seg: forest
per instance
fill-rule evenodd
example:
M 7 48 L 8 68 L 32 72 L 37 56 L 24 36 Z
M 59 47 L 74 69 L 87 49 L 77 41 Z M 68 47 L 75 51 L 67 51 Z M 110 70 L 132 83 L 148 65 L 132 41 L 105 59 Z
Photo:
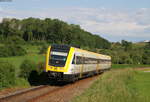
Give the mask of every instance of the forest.
M 95 35 L 82 29 L 81 29 L 79 25 L 69 24 L 60 20 L 47 18 L 43 20 L 36 18 L 29 18 L 21 20 L 17 19 L 9 19 L 5 18 L 0 25 L 0 40 L 1 42 L 5 42 L 7 38 L 14 37 L 19 37 L 22 41 L 22 39 L 27 42 L 36 41 L 45 41 L 50 44 L 56 43 L 59 44 L 66 44 L 74 46 L 86 47 L 93 48 L 109 48 L 111 44 L 105 39 L 97 35 Z

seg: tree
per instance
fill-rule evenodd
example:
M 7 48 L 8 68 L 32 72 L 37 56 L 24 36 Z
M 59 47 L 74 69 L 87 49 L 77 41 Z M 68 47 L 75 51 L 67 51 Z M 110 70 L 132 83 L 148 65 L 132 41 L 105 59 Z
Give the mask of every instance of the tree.
M 150 42 L 146 43 L 146 44 L 144 48 L 148 50 L 150 50 Z
M 145 50 L 144 55 L 143 53 L 142 60 L 143 64 L 150 64 L 150 50 Z
M 132 49 L 132 43 L 124 40 L 121 41 L 123 48 L 124 46 L 125 51 L 133 50 Z

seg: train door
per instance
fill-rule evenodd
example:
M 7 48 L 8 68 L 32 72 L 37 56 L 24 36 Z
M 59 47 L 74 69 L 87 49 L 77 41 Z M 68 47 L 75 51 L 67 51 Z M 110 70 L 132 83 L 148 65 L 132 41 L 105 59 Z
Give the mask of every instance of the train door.
M 74 54 L 72 62 L 72 73 L 75 74 L 76 72 L 76 54 Z

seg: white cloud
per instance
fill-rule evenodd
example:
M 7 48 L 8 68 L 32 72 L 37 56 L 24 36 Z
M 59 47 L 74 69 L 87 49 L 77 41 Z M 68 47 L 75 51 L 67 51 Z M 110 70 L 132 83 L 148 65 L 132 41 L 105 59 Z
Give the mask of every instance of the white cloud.
M 46 18 L 48 17 L 53 18 L 58 18 L 67 22 L 72 23 L 78 24 L 83 28 L 90 32 L 94 33 L 101 34 L 105 37 L 105 36 L 109 36 L 113 39 L 108 39 L 111 40 L 115 39 L 115 37 L 126 38 L 124 37 L 131 38 L 129 37 L 136 39 L 136 38 L 140 40 L 140 38 L 146 39 L 149 38 L 150 40 L 150 9 L 146 8 L 137 9 L 131 10 L 118 10 L 103 8 L 96 8 L 98 9 L 92 8 L 59 8 L 43 9 L 35 11 L 28 11 L 8 10 L 2 11 L 0 7 L 0 18 L 3 17 L 10 17 L 23 18 L 33 16 L 31 17 Z
M 0 9 L 1 12 L 3 10 L 1 6 Z

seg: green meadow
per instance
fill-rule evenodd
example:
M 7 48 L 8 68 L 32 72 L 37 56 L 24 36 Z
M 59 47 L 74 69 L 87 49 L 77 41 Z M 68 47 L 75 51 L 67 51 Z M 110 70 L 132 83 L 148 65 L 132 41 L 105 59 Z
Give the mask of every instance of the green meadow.
M 17 71 L 18 69 L 19 71 L 19 68 L 22 62 L 27 59 L 30 60 L 35 61 L 33 62 L 37 63 L 45 61 L 45 57 L 46 56 L 42 55 L 34 54 L 36 55 L 31 55 L 19 56 L 4 58 L 0 58 L 0 61 L 9 62 L 15 66 Z
M 20 71 L 20 67 L 25 60 L 30 60 L 30 61 L 35 63 L 36 64 L 40 63 L 45 62 L 45 55 L 43 54 L 39 54 L 39 53 L 41 46 L 28 45 L 24 45 L 23 48 L 26 49 L 27 53 L 26 55 L 22 56 L 5 57 L 0 57 L 0 62 L 3 63 L 8 63 L 13 65 L 15 67 L 13 67 L 15 74 L 16 78 L 15 76 L 15 80 L 13 80 L 13 83 L 15 84 L 10 84 L 9 82 L 5 82 L 5 80 L 1 80 L 0 84 L 1 86 L 0 85 L 0 90 L 11 87 L 11 88 L 14 87 L 29 87 L 31 86 L 29 82 L 23 78 L 19 77 L 21 69 Z M 6 72 L 3 74 L 7 74 Z M 5 69 L 4 71 L 6 71 Z
M 106 72 L 95 81 L 92 86 L 83 92 L 80 96 L 76 96 L 72 101 L 73 102 L 150 102 L 150 72 L 139 71 L 135 71 L 134 69 L 125 68 L 127 69 L 119 69 L 113 70 Z
M 19 70 L 19 68 L 23 61 L 26 60 L 30 60 L 36 62 L 34 63 L 44 62 L 45 60 L 45 55 L 43 54 L 38 54 L 41 46 L 26 45 L 24 45 L 23 48 L 25 48 L 27 52 L 27 55 L 23 56 L 19 56 L 7 57 L 0 57 L 0 61 L 8 62 L 14 65 L 16 69 L 17 73 Z

